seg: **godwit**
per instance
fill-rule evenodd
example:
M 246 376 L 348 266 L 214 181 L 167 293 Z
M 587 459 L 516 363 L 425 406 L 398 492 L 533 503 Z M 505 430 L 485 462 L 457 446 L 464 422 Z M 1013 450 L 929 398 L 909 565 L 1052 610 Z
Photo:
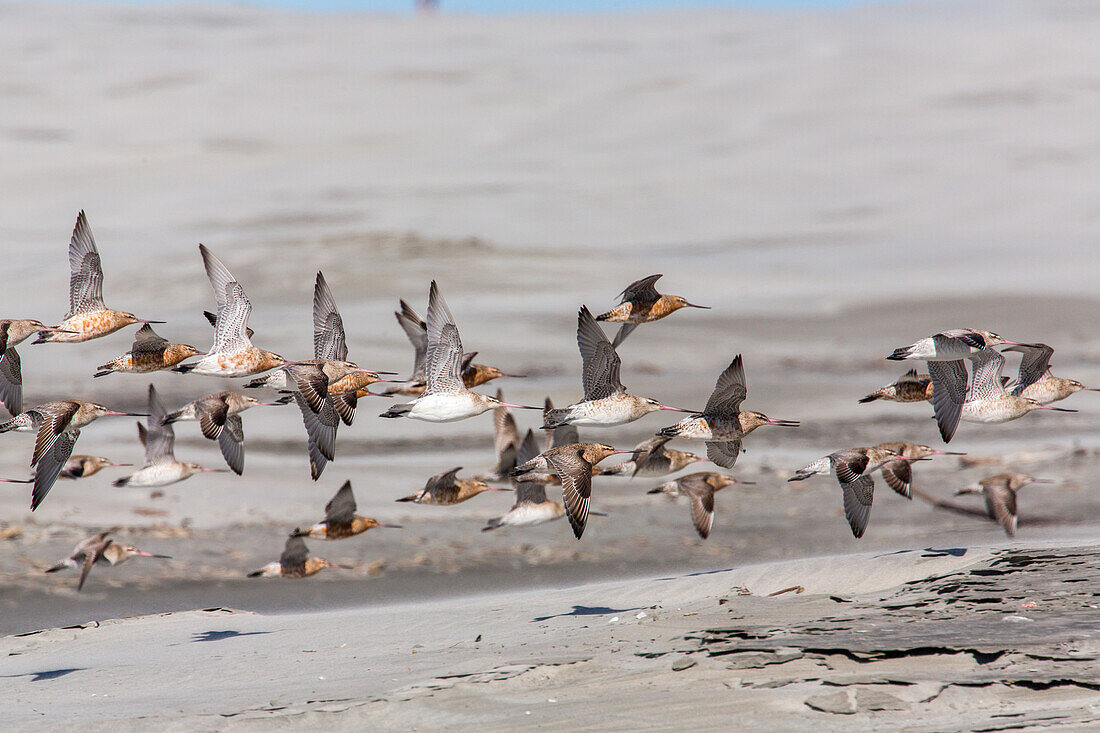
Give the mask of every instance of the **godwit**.
M 193 346 L 182 344 L 173 344 L 156 334 L 149 324 L 144 324 L 137 332 L 130 351 L 100 366 L 94 377 L 101 377 L 113 372 L 134 373 L 146 373 L 171 368 L 188 358 L 202 354 Z
M 788 481 L 800 481 L 817 474 L 828 474 L 831 470 L 842 488 L 845 513 L 853 534 L 857 538 L 862 537 L 867 526 L 873 498 L 873 480 L 871 473 L 890 461 L 912 460 L 890 449 L 875 446 L 871 448 L 862 447 L 840 450 L 818 460 L 797 471 Z
M 309 551 L 302 538 L 298 536 L 291 536 L 286 542 L 284 549 L 278 561 L 269 563 L 258 570 L 248 573 L 248 577 L 269 577 L 302 578 L 311 576 L 326 568 L 354 569 L 350 566 L 330 562 L 321 557 L 309 557 Z
M 346 481 L 325 506 L 325 519 L 303 530 L 296 528 L 291 536 L 325 540 L 336 540 L 357 535 L 375 527 L 392 528 L 401 528 L 400 525 L 382 523 L 372 518 L 356 514 L 357 507 L 350 481 Z
M 78 584 L 78 592 L 82 588 L 94 564 L 118 565 L 134 556 L 169 559 L 170 556 L 144 552 L 132 545 L 118 545 L 108 538 L 109 532 L 102 532 L 79 543 L 68 558 L 49 568 L 44 572 L 53 573 L 68 568 L 81 568 L 81 575 Z
M 533 472 L 553 471 L 560 478 L 563 489 L 563 497 L 567 515 L 576 538 L 581 539 L 589 512 L 593 467 L 608 456 L 631 452 L 616 449 L 608 445 L 592 443 L 576 443 L 550 449 L 529 460 L 518 465 L 512 472 L 512 477 L 517 478 Z
M 658 477 L 675 473 L 693 463 L 707 460 L 706 458 L 687 452 L 669 448 L 666 445 L 672 438 L 657 436 L 637 444 L 633 449 L 634 458 L 614 466 L 600 469 L 600 475 Z
M 31 335 L 41 332 L 50 332 L 62 330 L 58 327 L 46 326 L 39 321 L 28 319 L 1 319 L 0 324 L 0 400 L 12 416 L 22 413 L 22 381 L 20 357 L 14 348 Z
M 148 410 L 147 427 L 138 423 L 139 438 L 145 450 L 145 465 L 134 474 L 114 480 L 114 486 L 156 487 L 169 485 L 186 479 L 198 472 L 213 472 L 218 469 L 205 468 L 197 463 L 181 462 L 174 458 L 174 431 L 170 424 L 165 422 L 165 410 L 156 393 L 155 387 L 150 383 L 148 394 Z
M 451 505 L 464 502 L 485 491 L 505 491 L 510 489 L 490 486 L 483 481 L 476 479 L 456 479 L 457 474 L 463 467 L 457 467 L 443 473 L 430 477 L 423 489 L 413 494 L 396 500 L 398 502 L 409 502 L 421 504 L 442 505 Z
M 715 388 L 702 412 L 683 419 L 678 424 L 662 429 L 657 435 L 664 437 L 677 437 L 706 441 L 708 458 L 714 463 L 725 468 L 733 468 L 741 451 L 741 440 L 762 424 L 786 427 L 798 427 L 799 423 L 795 421 L 772 419 L 761 413 L 741 410 L 740 405 L 747 395 L 746 378 L 740 353 L 719 376 Z
M 488 531 L 504 526 L 533 526 L 561 518 L 566 514 L 563 503 L 547 499 L 543 484 L 526 480 L 517 480 L 513 478 L 512 484 L 516 494 L 516 501 L 510 510 L 502 516 L 490 519 L 482 531 Z M 526 463 L 539 455 L 539 449 L 533 431 L 529 429 L 518 451 L 516 459 L 518 463 Z
M 134 464 L 113 462 L 104 457 L 87 455 L 74 455 L 68 459 L 60 473 L 58 478 L 71 479 L 77 479 L 90 477 L 106 467 L 128 467 Z
M 432 422 L 452 422 L 479 415 L 498 406 L 503 406 L 521 409 L 540 409 L 533 407 L 503 403 L 491 397 L 472 392 L 464 385 L 460 377 L 459 366 L 463 352 L 461 339 L 452 314 L 433 280 L 430 287 L 427 315 L 427 333 L 426 388 L 421 397 L 410 403 L 393 405 L 380 416 L 390 418 L 405 417 Z
M 617 347 L 627 338 L 638 325 L 658 320 L 684 307 L 707 309 L 710 307 L 691 304 L 682 296 L 664 295 L 657 292 L 654 283 L 663 276 L 657 273 L 630 284 L 620 295 L 620 305 L 596 317 L 596 321 L 603 321 L 623 323 L 612 344 Z
M 174 371 L 212 376 L 233 377 L 251 376 L 272 369 L 285 363 L 285 359 L 278 355 L 253 346 L 247 333 L 247 323 L 252 307 L 242 287 L 221 261 L 200 243 L 199 248 L 218 305 L 213 346 L 201 360 L 191 364 L 180 364 Z
M 928 375 L 919 375 L 915 369 L 911 369 L 903 375 L 897 381 L 878 389 L 859 400 L 860 404 L 878 400 L 894 401 L 906 403 L 911 402 L 918 402 L 931 400 L 933 391 L 931 379 Z
M 508 407 L 501 406 L 493 408 L 494 428 L 494 449 L 497 459 L 497 463 L 490 473 L 474 477 L 486 481 L 499 481 L 507 479 L 511 470 L 515 468 L 520 441 L 517 425 L 514 417 Z M 496 400 L 503 401 L 502 391 L 497 389 Z
M 663 405 L 659 401 L 629 394 L 619 378 L 621 360 L 586 306 L 582 306 L 578 315 L 577 339 L 582 361 L 582 384 L 584 393 L 583 401 L 558 409 L 544 411 L 544 429 L 551 429 L 567 424 L 582 426 L 609 427 L 628 423 L 656 410 L 689 411 Z
M 564 424 L 547 431 L 547 436 L 546 449 L 582 442 L 577 427 L 572 424 Z M 547 396 L 544 401 L 543 418 L 545 423 L 547 413 L 555 409 L 551 399 Z
M 972 359 L 974 372 L 973 381 L 960 410 L 961 419 L 970 422 L 997 424 L 1016 419 L 1034 410 L 1040 409 L 1067 412 L 1077 412 L 1071 409 L 1052 407 L 1044 405 L 1033 399 L 1007 393 L 1003 385 L 1002 373 L 1005 362 L 1004 356 L 992 349 L 985 349 Z
M 927 361 L 933 388 L 931 399 L 939 430 L 945 443 L 950 441 L 958 425 L 963 405 L 966 400 L 968 377 L 963 359 L 974 359 L 985 350 L 998 345 L 1022 345 L 1017 342 L 1009 341 L 992 332 L 973 329 L 952 329 L 920 340 L 908 346 L 897 348 L 886 358 L 890 360 L 901 360 L 910 359 Z
M 752 482 L 744 482 L 727 475 L 715 472 L 697 472 L 666 483 L 647 492 L 651 494 L 663 493 L 672 498 L 685 496 L 689 499 L 693 524 L 701 539 L 707 539 L 712 528 L 714 509 L 714 494 L 725 487 L 735 484 L 752 484 Z
M 472 362 L 479 352 L 474 351 L 464 355 L 460 368 L 460 375 L 465 386 L 470 389 L 501 377 L 510 378 L 522 378 L 526 375 L 511 374 L 506 373 L 494 366 L 486 365 Z
M 1054 351 L 1052 347 L 1044 344 L 1036 344 L 1032 346 L 1011 346 L 1003 351 L 1018 351 L 1023 353 L 1018 376 L 1010 394 L 1033 399 L 1045 405 L 1062 400 L 1080 391 L 1100 391 L 1100 389 L 1085 387 L 1080 381 L 1057 377 L 1052 374 L 1049 367 L 1049 361 Z
M 1000 523 L 1008 537 L 1014 537 L 1017 526 L 1017 492 L 1025 486 L 1034 483 L 1057 483 L 1053 480 L 1036 478 L 1023 473 L 1004 473 L 984 478 L 975 484 L 956 491 L 955 495 L 974 494 L 983 494 L 988 517 Z
M 43 404 L 24 412 L 0 426 L 0 432 L 33 429 L 37 431 L 36 441 L 30 465 L 35 467 L 34 485 L 31 506 L 32 511 L 36 509 L 51 489 L 71 455 L 81 429 L 96 419 L 105 415 L 138 416 L 145 417 L 144 413 L 134 413 L 113 411 L 101 405 L 77 400 L 63 400 Z
M 926 445 L 915 444 L 907 441 L 894 441 L 878 444 L 873 448 L 892 451 L 905 458 L 890 460 L 881 466 L 881 474 L 886 482 L 894 491 L 908 499 L 912 499 L 911 491 L 912 479 L 912 462 L 938 455 L 967 455 L 961 452 L 951 452 L 938 450 Z
M 107 335 L 133 323 L 160 323 L 164 322 L 139 319 L 133 314 L 106 308 L 103 298 L 103 274 L 99 254 L 83 209 L 78 215 L 69 246 L 70 280 L 70 309 L 64 320 L 58 327 L 42 330 L 34 343 L 82 342 Z
M 178 421 L 198 421 L 203 436 L 211 440 L 217 440 L 222 454 L 230 468 L 239 475 L 243 473 L 244 455 L 244 441 L 243 424 L 240 413 L 254 406 L 271 406 L 287 404 L 289 397 L 272 402 L 263 402 L 253 397 L 238 393 L 226 391 L 206 395 L 165 416 L 164 421 L 166 425 Z

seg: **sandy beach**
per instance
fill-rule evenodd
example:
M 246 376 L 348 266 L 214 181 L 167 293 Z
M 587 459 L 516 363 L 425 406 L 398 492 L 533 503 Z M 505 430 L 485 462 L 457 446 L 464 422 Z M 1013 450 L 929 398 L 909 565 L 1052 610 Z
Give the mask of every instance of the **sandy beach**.
M 523 378 L 492 382 L 519 404 L 568 403 L 580 398 L 576 308 L 606 309 L 629 281 L 662 271 L 662 289 L 711 307 L 642 327 L 621 349 L 625 385 L 669 404 L 698 409 L 735 353 L 745 356 L 750 408 L 803 425 L 754 432 L 733 474 L 750 482 L 721 492 L 710 539 L 693 534 L 687 505 L 645 494 L 660 480 L 596 478 L 589 529 L 577 542 L 565 522 L 481 533 L 513 500 L 497 491 L 451 508 L 394 503 L 449 467 L 484 473 L 494 464 L 490 416 L 444 425 L 375 418 L 389 402 L 363 404 L 320 482 L 310 482 L 301 418 L 294 406 L 246 412 L 246 473 L 201 475 L 159 491 L 111 486 L 124 468 L 59 484 L 32 515 L 26 486 L 0 483 L 0 674 L 10 682 L 0 712 L 17 728 L 240 730 L 286 727 L 664 729 L 677 713 L 699 728 L 869 729 L 920 730 L 1083 729 L 1095 724 L 1097 470 L 1100 466 L 1100 397 L 1083 392 L 1060 404 L 1080 412 L 1035 414 L 1005 425 L 963 424 L 950 447 L 969 455 L 917 464 L 915 485 L 940 498 L 986 475 L 1014 469 L 1058 481 L 1023 489 L 1016 542 L 993 523 L 906 501 L 879 483 L 867 535 L 853 540 L 832 478 L 788 484 L 792 471 L 838 448 L 901 439 L 941 446 L 929 406 L 856 402 L 906 370 L 882 358 L 895 347 L 945 328 L 973 326 L 1055 346 L 1054 372 L 1100 387 L 1098 267 L 1100 12 L 1088 3 L 918 3 L 798 12 L 657 11 L 608 16 L 408 16 L 311 14 L 243 7 L 0 3 L 0 252 L 6 260 L 5 315 L 57 322 L 67 309 L 65 248 L 77 210 L 86 209 L 103 257 L 106 304 L 164 322 L 160 334 L 205 350 L 212 335 L 200 312 L 214 305 L 196 244 L 211 246 L 245 285 L 258 344 L 295 359 L 310 355 L 313 273 L 323 269 L 346 321 L 351 357 L 367 368 L 407 372 L 413 353 L 391 314 L 402 297 L 422 311 L 430 279 L 439 280 L 469 351 Z M 151 381 L 171 406 L 239 382 L 175 374 L 91 376 L 96 366 L 129 349 L 133 328 L 80 345 L 21 345 L 26 405 L 71 396 L 137 410 Z M 325 501 L 350 478 L 362 513 L 404 526 L 334 543 L 310 542 L 313 553 L 354 566 L 301 581 L 247 580 L 244 575 L 277 557 L 288 530 L 321 519 Z M 97 569 L 78 595 L 75 574 L 42 574 L 85 536 L 113 526 L 117 538 L 173 558 Z M 141 463 L 133 418 L 104 418 L 83 431 L 77 451 Z M 221 467 L 217 446 L 189 422 L 177 425 L 177 457 Z M 33 439 L 13 432 L 0 439 L 0 476 L 24 477 Z M 651 415 L 625 427 L 581 434 L 628 448 L 671 422 Z M 522 429 L 536 426 L 537 413 L 516 414 Z

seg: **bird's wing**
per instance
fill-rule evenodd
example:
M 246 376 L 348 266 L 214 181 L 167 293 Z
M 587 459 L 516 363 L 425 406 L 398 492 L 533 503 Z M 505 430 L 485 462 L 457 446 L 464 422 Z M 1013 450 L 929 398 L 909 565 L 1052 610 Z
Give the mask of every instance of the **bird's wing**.
M 427 315 L 427 329 L 426 394 L 453 394 L 463 392 L 465 388 L 460 376 L 459 367 L 463 352 L 461 339 L 453 317 L 434 280 L 430 287 Z
M 305 400 L 300 392 L 295 392 L 294 397 L 302 413 L 303 421 L 307 434 L 312 479 L 317 481 L 329 461 L 334 460 L 335 443 L 339 418 L 330 400 L 326 400 L 319 412 L 314 412 Z
M 35 466 L 31 506 L 32 512 L 40 505 L 55 483 L 59 475 L 72 453 L 75 443 L 79 436 L 79 430 L 64 433 L 53 442 L 48 452 L 44 454 Z
M 656 300 L 660 297 L 659 293 L 655 290 L 655 284 L 662 276 L 662 274 L 655 274 L 636 281 L 627 286 L 620 295 L 620 302 L 635 301 L 641 301 L 646 302 Z
M 108 546 L 112 544 L 112 540 L 108 539 L 103 539 L 85 548 L 80 579 L 78 583 L 78 591 L 82 590 L 82 588 L 92 568 L 102 555 Z
M 905 460 L 894 460 L 884 464 L 881 469 L 882 476 L 890 488 L 907 499 L 911 499 L 912 468 L 910 462 Z
M 919 378 L 915 368 L 911 369 L 899 378 L 896 383 L 899 386 L 908 384 L 919 385 L 923 383 Z
M 174 460 L 174 431 L 171 425 L 164 423 L 165 409 L 158 397 L 154 386 L 150 383 L 148 395 L 148 403 L 147 434 L 145 442 L 145 464 L 151 464 Z
M 1022 395 L 1027 387 L 1042 378 L 1049 368 L 1049 362 L 1054 351 L 1052 347 L 1044 344 L 1037 344 L 1033 347 L 1027 346 L 1013 347 L 1013 350 L 1018 350 L 1023 353 L 1016 385 L 1011 394 Z
M 985 339 L 982 335 L 968 329 L 951 329 L 939 333 L 933 336 L 933 340 L 938 348 L 943 339 L 953 339 L 961 341 L 967 346 L 978 349 L 982 349 L 986 348 L 986 343 Z
M 296 570 L 303 571 L 306 561 L 309 556 L 309 551 L 301 537 L 290 537 L 287 541 L 279 561 L 284 572 Z
M 37 432 L 36 441 L 32 455 L 31 466 L 36 465 L 39 461 L 51 448 L 55 440 L 65 431 L 73 417 L 80 407 L 78 403 L 66 400 L 50 404 L 45 410 L 39 409 L 39 413 L 44 417 Z
M 343 322 L 330 289 L 322 273 L 318 271 L 315 286 L 313 308 L 314 340 L 314 357 L 318 358 L 346 362 L 348 353 Z
M 746 378 L 743 366 L 742 356 L 738 354 L 731 363 L 718 377 L 715 387 L 704 409 L 704 413 L 708 415 L 719 415 L 734 418 L 739 414 L 740 406 L 747 394 Z
M 586 306 L 582 306 L 578 315 L 577 339 L 582 361 L 582 383 L 585 401 L 600 399 L 625 391 L 620 379 L 621 360 Z
M 1011 537 L 1015 535 L 1017 523 L 1016 494 L 1006 486 L 985 487 L 984 491 L 987 507 L 993 518 L 1002 525 L 1007 535 Z
M 873 478 L 869 475 L 861 475 L 851 482 L 842 483 L 843 501 L 846 516 L 855 537 L 860 538 L 864 533 L 868 523 L 873 497 Z
M 135 357 L 141 355 L 150 355 L 162 353 L 169 344 L 167 340 L 159 336 L 152 328 L 149 324 L 145 324 L 136 332 L 131 352 Z
M 357 507 L 350 481 L 346 481 L 343 485 L 325 506 L 325 521 L 335 524 L 351 524 Z
M 104 308 L 102 288 L 103 284 L 103 274 L 98 251 L 84 212 L 80 211 L 72 235 L 69 248 L 70 278 L 70 310 L 66 318 L 77 314 L 93 312 Z
M 693 476 L 689 476 L 680 481 L 681 490 L 689 496 L 693 524 L 701 538 L 706 539 L 709 535 L 712 527 L 714 510 L 714 491 L 705 481 Z
M 547 498 L 544 485 L 538 483 L 513 480 L 513 486 L 515 491 L 516 499 L 513 508 L 525 504 L 541 504 L 546 502 Z
M 497 458 L 497 465 L 495 470 L 498 475 L 505 475 L 516 466 L 517 454 L 520 444 L 520 440 L 516 421 L 509 408 L 505 407 L 495 407 L 493 411 L 494 425 L 494 448 Z M 502 392 L 497 390 L 497 400 L 503 400 Z
M 224 426 L 217 438 L 221 452 L 228 466 L 238 475 L 242 475 L 244 462 L 244 440 L 243 423 L 240 415 L 234 415 L 226 418 Z
M 4 353 L 3 358 L 0 362 L 0 400 L 11 415 L 15 416 L 22 412 L 22 388 L 21 365 L 20 358 L 14 347 L 8 347 Z
M 426 484 L 425 490 L 431 493 L 448 490 L 454 488 L 457 474 L 463 467 L 456 467 L 448 471 L 431 477 Z
M 633 450 L 634 450 L 633 460 L 635 464 L 635 469 L 632 475 L 636 475 L 644 468 L 651 465 L 657 465 L 657 462 L 662 459 L 668 461 L 663 447 L 672 439 L 668 437 L 656 436 L 636 445 Z
M 717 465 L 727 468 L 733 468 L 738 458 L 741 451 L 741 439 L 724 442 L 706 442 L 708 459 Z
M 1002 375 L 1005 359 L 1003 355 L 993 349 L 985 349 L 972 359 L 973 365 L 973 382 L 967 395 L 967 400 L 978 399 L 991 399 L 1005 392 L 1002 379 Z
M 869 463 L 869 459 L 865 450 L 849 449 L 832 453 L 833 465 L 838 481 L 842 484 L 854 482 L 863 475 Z
M 589 512 L 589 502 L 591 494 L 592 465 L 585 461 L 578 451 L 566 451 L 548 455 L 547 460 L 561 479 L 563 491 L 563 497 L 567 515 L 575 536 L 579 539 L 583 533 Z
M 203 399 L 197 411 L 199 416 L 200 430 L 207 439 L 213 440 L 218 438 L 227 420 L 228 414 L 228 406 L 224 398 Z
M 306 403 L 313 412 L 319 412 L 329 400 L 328 388 L 329 378 L 320 365 L 312 364 L 296 364 L 283 368 L 293 379 L 298 391 L 303 397 Z
M 950 361 L 928 361 L 929 374 L 933 385 L 932 400 L 935 417 L 944 442 L 950 442 L 960 420 L 962 407 L 967 397 L 967 371 L 963 360 L 954 360 Z
M 547 444 L 547 450 L 562 446 L 580 442 L 579 432 L 576 426 L 571 424 L 566 424 L 548 431 L 549 433 Z M 548 396 L 545 401 L 544 414 L 544 423 L 546 412 L 553 409 L 553 404 Z
M 252 308 L 251 304 L 241 286 L 225 266 L 207 247 L 199 244 L 206 271 L 218 304 L 213 347 L 211 351 L 217 353 L 234 353 L 242 351 L 251 345 L 247 330 L 247 324 Z
M 638 324 L 630 323 L 623 323 L 620 327 L 612 341 L 613 348 L 617 349 L 631 334 L 638 326 Z
M 353 424 L 358 398 L 354 392 L 347 392 L 339 394 L 330 394 L 329 396 L 334 408 L 343 422 L 349 426 Z
M 394 314 L 412 344 L 415 352 L 413 372 L 410 379 L 423 381 L 425 377 L 425 365 L 427 350 L 427 325 L 420 317 L 405 301 L 400 300 L 401 311 Z

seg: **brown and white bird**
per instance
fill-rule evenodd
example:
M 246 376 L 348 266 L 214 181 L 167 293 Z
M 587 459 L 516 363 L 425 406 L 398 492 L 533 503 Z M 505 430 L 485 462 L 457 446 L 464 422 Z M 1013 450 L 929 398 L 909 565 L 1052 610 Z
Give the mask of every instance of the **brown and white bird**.
M 324 540 L 337 540 L 357 535 L 376 527 L 389 528 L 401 528 L 400 525 L 379 522 L 373 518 L 356 514 L 357 506 L 350 481 L 346 481 L 325 506 L 325 517 L 323 521 L 314 524 L 303 530 L 297 527 L 290 536 Z
M 683 419 L 678 424 L 662 429 L 657 435 L 663 437 L 676 437 L 706 441 L 708 458 L 715 464 L 725 468 L 733 468 L 740 454 L 742 439 L 758 427 L 764 425 L 787 427 L 798 427 L 799 423 L 795 421 L 771 419 L 762 413 L 741 410 L 740 406 L 747 395 L 746 379 L 741 355 L 739 353 L 727 368 L 720 374 L 713 392 L 702 412 Z
M 583 400 L 565 407 L 544 411 L 544 429 L 552 429 L 569 424 L 590 427 L 611 427 L 629 423 L 655 411 L 664 410 L 687 412 L 689 411 L 664 405 L 654 399 L 642 397 L 628 393 L 620 380 L 621 360 L 586 306 L 582 306 L 578 314 L 577 341 L 582 360 L 582 374 Z
M 899 459 L 890 460 L 881 466 L 881 475 L 891 489 L 908 499 L 912 499 L 912 462 L 938 455 L 948 455 L 961 456 L 966 454 L 962 452 L 952 452 L 938 450 L 926 445 L 917 444 L 905 441 L 894 441 L 877 444 L 874 448 L 891 451 L 903 457 Z
M 451 505 L 461 503 L 487 491 L 506 491 L 511 489 L 498 487 L 493 487 L 481 480 L 475 479 L 458 479 L 457 474 L 463 467 L 457 467 L 448 471 L 431 477 L 420 491 L 396 500 L 398 502 L 410 502 L 420 504 L 443 505 Z
M 112 462 L 106 457 L 86 455 L 73 455 L 66 462 L 60 473 L 58 478 L 71 479 L 77 479 L 90 477 L 106 467 L 128 467 L 134 464 Z
M 37 434 L 30 464 L 35 470 L 31 507 L 32 511 L 41 504 L 70 458 L 81 429 L 100 417 L 107 415 L 132 416 L 145 416 L 145 414 L 113 411 L 102 405 L 78 400 L 62 400 L 43 404 L 22 413 L 0 426 L 0 433 L 12 430 L 27 431 L 34 430 Z
M 975 484 L 956 491 L 954 495 L 979 494 L 983 496 L 989 518 L 1001 524 L 1007 536 L 1014 537 L 1017 527 L 1017 493 L 1025 486 L 1036 483 L 1052 484 L 1057 482 L 1049 479 L 1040 479 L 1023 473 L 1002 473 L 982 479 Z
M 137 331 L 131 350 L 100 366 L 93 377 L 101 377 L 114 372 L 125 373 L 145 373 L 172 368 L 188 358 L 202 354 L 193 346 L 182 344 L 174 344 L 160 337 L 147 322 Z
M 144 552 L 132 545 L 122 545 L 115 543 L 108 537 L 109 532 L 102 532 L 79 543 L 68 558 L 45 570 L 46 573 L 53 573 L 69 568 L 80 568 L 81 574 L 77 591 L 81 590 L 94 564 L 118 565 L 133 557 L 144 557 L 170 559 L 170 556 Z
M 1053 348 L 1045 344 L 1010 346 L 1003 351 L 1017 351 L 1023 354 L 1017 378 L 1011 387 L 1010 394 L 1032 399 L 1044 405 L 1062 400 L 1080 391 L 1100 391 L 1100 388 L 1090 388 L 1078 381 L 1055 376 L 1051 373 L 1049 362 L 1054 352 Z
M 648 491 L 648 494 L 665 494 L 671 498 L 685 497 L 689 499 L 693 524 L 701 539 L 707 539 L 712 528 L 714 511 L 714 494 L 724 488 L 734 484 L 752 484 L 753 482 L 740 481 L 730 476 L 715 472 L 697 472 L 675 479 Z
M 927 375 L 918 374 L 916 369 L 911 369 L 894 382 L 880 388 L 860 399 L 859 403 L 865 403 L 880 400 L 900 402 L 905 403 L 926 401 L 931 400 L 933 391 L 931 378 Z
M 227 268 L 208 248 L 200 243 L 199 247 L 207 275 L 216 298 L 217 312 L 213 345 L 203 358 L 197 362 L 175 366 L 174 371 L 210 376 L 233 377 L 245 377 L 264 372 L 284 364 L 286 360 L 281 356 L 254 346 L 251 342 L 247 325 L 252 307 L 241 285 Z
M 828 474 L 831 470 L 842 489 L 845 514 L 855 538 L 862 537 L 866 529 L 873 500 L 873 480 L 871 473 L 891 461 L 905 461 L 918 460 L 906 458 L 890 448 L 876 447 L 860 447 L 841 450 L 824 457 L 798 470 L 788 481 L 801 481 L 818 474 Z
M 517 498 L 511 509 L 503 515 L 490 519 L 482 531 L 489 531 L 504 526 L 532 526 L 559 519 L 566 514 L 563 503 L 547 499 L 544 484 L 531 481 L 512 478 L 512 484 Z M 539 450 L 533 431 L 529 429 L 517 453 L 516 462 L 525 463 L 538 456 Z
M 63 330 L 55 326 L 46 326 L 39 321 L 30 319 L 0 319 L 0 400 L 12 416 L 22 413 L 22 384 L 21 361 L 15 347 L 32 335 L 42 332 L 48 333 Z
M 354 569 L 350 566 L 331 562 L 323 558 L 310 556 L 309 550 L 300 536 L 291 536 L 287 540 L 279 560 L 267 564 L 258 570 L 248 573 L 248 577 L 269 577 L 302 578 L 311 576 L 326 568 Z
M 599 476 L 639 476 L 652 478 L 664 476 L 677 472 L 694 463 L 709 460 L 695 454 L 666 447 L 671 437 L 657 436 L 646 440 L 633 447 L 633 458 L 618 465 L 600 469 Z
M 80 210 L 71 238 L 68 253 L 71 273 L 70 278 L 70 310 L 59 327 L 41 330 L 35 343 L 64 343 L 81 342 L 108 335 L 128 325 L 136 323 L 160 323 L 164 322 L 139 319 L 133 314 L 106 308 L 103 298 L 103 274 L 99 253 L 84 212 Z
M 243 472 L 244 458 L 244 439 L 243 424 L 240 413 L 254 406 L 271 406 L 287 404 L 289 397 L 271 402 L 263 402 L 256 398 L 235 392 L 225 391 L 204 396 L 185 405 L 178 410 L 167 414 L 164 419 L 165 425 L 180 421 L 198 421 L 202 433 L 205 438 L 218 441 L 221 452 L 229 467 L 240 476 Z
M 137 424 L 140 441 L 145 451 L 145 465 L 134 474 L 114 480 L 114 486 L 154 487 L 165 486 L 187 479 L 196 473 L 205 472 L 214 472 L 218 470 L 204 467 L 196 463 L 177 461 L 174 455 L 174 431 L 170 424 L 165 422 L 165 410 L 156 393 L 155 387 L 150 383 L 148 393 L 148 410 L 147 425 Z
M 432 422 L 451 422 L 466 419 L 500 406 L 524 409 L 541 409 L 533 407 L 504 403 L 491 397 L 470 391 L 464 384 L 460 375 L 460 365 L 463 353 L 461 339 L 453 315 L 439 291 L 437 283 L 433 280 L 430 287 L 427 315 L 427 348 L 425 378 L 426 387 L 422 395 L 413 402 L 392 405 L 381 417 L 392 418 L 404 417 Z
M 1019 395 L 1007 393 L 1002 375 L 1005 359 L 1003 355 L 992 349 L 986 349 L 972 358 L 973 366 L 973 378 L 959 413 L 960 418 L 965 421 L 989 424 L 998 424 L 1017 419 L 1035 410 L 1046 410 L 1066 412 L 1078 412 L 1072 409 L 1053 407 L 1042 404 L 1034 399 Z M 934 390 L 933 403 L 938 399 Z
M 575 443 L 552 448 L 519 465 L 512 471 L 511 476 L 517 478 L 536 472 L 554 472 L 562 482 L 564 504 L 569 521 L 576 538 L 581 539 L 589 513 L 593 469 L 599 462 L 612 455 L 631 452 L 617 449 L 609 445 L 593 443 Z
M 657 274 L 636 281 L 625 288 L 620 295 L 620 305 L 596 317 L 596 321 L 603 321 L 623 323 L 612 344 L 617 347 L 641 324 L 659 320 L 684 307 L 709 309 L 709 307 L 692 304 L 682 297 L 673 295 L 663 295 L 657 292 L 655 284 L 663 275 Z

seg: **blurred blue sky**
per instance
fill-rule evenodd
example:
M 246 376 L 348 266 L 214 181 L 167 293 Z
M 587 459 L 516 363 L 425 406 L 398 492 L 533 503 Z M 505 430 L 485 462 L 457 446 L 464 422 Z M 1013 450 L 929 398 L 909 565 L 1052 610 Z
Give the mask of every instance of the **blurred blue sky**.
M 874 2 L 898 2 L 902 0 L 441 0 L 440 7 L 443 12 L 483 13 L 562 12 L 600 12 L 683 7 L 732 7 L 766 9 L 818 8 L 867 4 Z M 218 0 L 194 0 L 198 4 L 210 5 L 231 4 L 261 5 L 319 11 L 411 12 L 414 4 L 413 0 L 245 0 L 229 3 Z M 127 4 L 187 4 L 193 0 L 85 0 L 84 1 Z

